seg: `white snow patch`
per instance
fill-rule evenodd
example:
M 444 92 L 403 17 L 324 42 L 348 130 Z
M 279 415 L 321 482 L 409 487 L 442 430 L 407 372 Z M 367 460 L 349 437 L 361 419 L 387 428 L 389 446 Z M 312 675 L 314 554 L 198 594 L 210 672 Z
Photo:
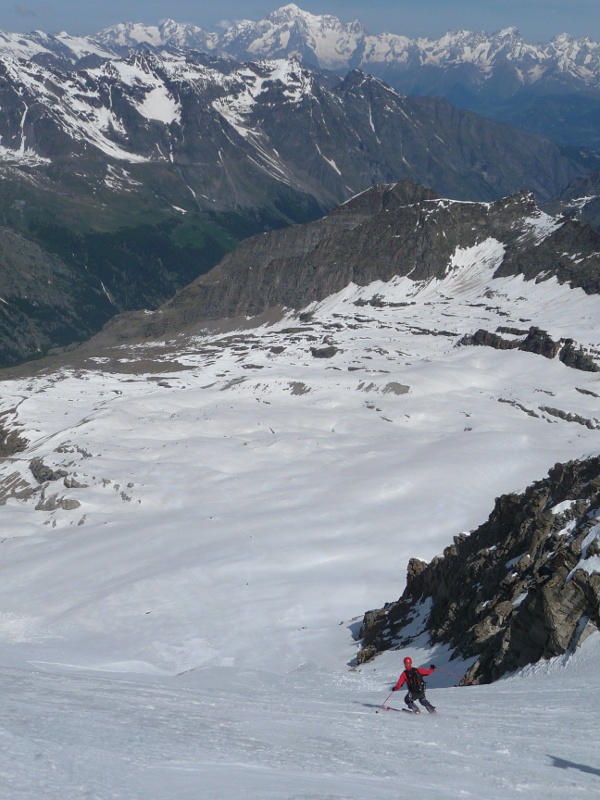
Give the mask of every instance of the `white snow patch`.
M 450 289 L 457 291 L 463 291 L 478 285 L 486 273 L 490 273 L 490 277 L 494 270 L 500 266 L 504 257 L 505 249 L 503 244 L 492 238 L 487 238 L 486 240 L 472 247 L 466 248 L 457 248 L 451 259 L 447 272 L 453 279 Z
M 565 512 L 570 510 L 576 503 L 576 501 L 568 500 L 557 504 L 550 509 L 550 513 L 556 515 L 561 514 Z
M 319 154 L 341 177 L 342 174 L 335 162 L 335 160 L 327 158 L 322 152 L 318 144 L 315 144 L 317 150 Z
M 597 549 L 600 545 L 600 524 L 594 527 L 583 541 L 582 546 L 582 557 L 577 568 L 581 568 L 589 574 L 600 572 L 600 555 L 596 555 L 588 556 L 588 550 L 594 543 Z
M 151 88 L 145 96 L 142 102 L 136 104 L 136 107 L 141 114 L 148 119 L 156 120 L 168 124 L 175 122 L 180 122 L 181 106 L 172 96 L 167 90 L 164 85 L 158 85 Z
M 17 164 L 21 164 L 31 166 L 39 166 L 45 164 L 49 164 L 50 160 L 40 156 L 32 150 L 23 147 L 18 150 L 10 149 L 0 145 L 0 163 Z
M 537 245 L 539 245 L 563 224 L 563 221 L 555 217 L 549 215 L 539 210 L 536 216 L 531 217 L 526 220 L 526 231 L 523 236 L 533 235 Z

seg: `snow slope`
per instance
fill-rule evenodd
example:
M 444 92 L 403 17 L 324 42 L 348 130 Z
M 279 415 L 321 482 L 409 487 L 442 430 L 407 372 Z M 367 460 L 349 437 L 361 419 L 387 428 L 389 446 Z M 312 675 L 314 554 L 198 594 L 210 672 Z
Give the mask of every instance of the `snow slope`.
M 388 660 L 362 672 L 325 671 L 309 664 L 287 675 L 214 669 L 169 680 L 135 680 L 76 673 L 2 669 L 3 695 L 1 774 L 6 798 L 84 798 L 142 800 L 222 800 L 233 797 L 248 800 L 329 800 L 463 798 L 498 800 L 514 797 L 558 799 L 567 796 L 595 797 L 600 779 L 600 766 L 596 743 L 600 715 L 597 670 L 600 642 L 596 635 L 569 664 L 484 687 L 438 689 L 432 677 L 428 693 L 440 712 L 434 717 L 377 712 L 399 665 Z
M 600 377 L 527 353 L 457 346 L 459 337 L 480 327 L 539 325 L 556 338 L 569 336 L 588 348 L 598 349 L 598 299 L 548 280 L 535 285 L 516 278 L 491 280 L 501 246 L 489 239 L 478 248 L 454 254 L 445 280 L 416 285 L 407 279 L 346 290 L 311 309 L 311 320 L 289 315 L 278 323 L 112 350 L 71 369 L 0 384 L 0 419 L 30 442 L 26 450 L 0 462 L 0 494 L 14 493 L 0 509 L 3 534 L 0 549 L 0 662 L 4 685 L 0 771 L 7 798 L 145 798 L 299 798 L 564 797 L 565 793 L 593 794 L 600 784 L 596 734 L 600 721 L 597 634 L 574 656 L 534 667 L 491 687 L 455 688 L 456 677 L 440 671 L 428 682 L 437 717 L 376 713 L 398 675 L 403 653 L 391 652 L 356 670 L 356 635 L 363 613 L 401 595 L 408 557 L 433 558 L 459 533 L 483 522 L 500 492 L 521 490 L 557 462 L 600 450 Z M 36 485 L 28 465 L 33 457 L 69 474 L 31 497 L 17 493 Z M 424 643 L 410 652 L 416 661 L 460 675 L 466 666 Z M 331 358 L 314 358 L 309 349 L 332 345 L 339 349 Z M 569 422 L 548 412 L 549 407 L 578 415 Z

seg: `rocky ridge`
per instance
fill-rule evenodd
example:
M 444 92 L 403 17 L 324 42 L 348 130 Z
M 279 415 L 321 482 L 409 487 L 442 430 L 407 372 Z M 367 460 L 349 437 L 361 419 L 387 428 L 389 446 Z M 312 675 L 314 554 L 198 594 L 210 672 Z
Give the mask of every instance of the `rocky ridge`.
M 596 230 L 600 230 L 600 171 L 596 170 L 584 176 L 579 176 L 570 183 L 557 197 L 552 199 L 545 207 L 549 213 L 567 215 L 589 222 Z
M 360 635 L 363 645 L 358 657 L 359 664 L 390 648 L 407 646 L 416 636 L 406 632 L 409 625 L 434 643 L 448 644 L 455 656 L 475 660 L 466 676 L 468 681 L 487 683 L 528 664 L 572 651 L 600 626 L 600 457 L 555 465 L 546 478 L 531 485 L 524 493 L 499 496 L 487 522 L 471 533 L 456 536 L 452 545 L 428 564 L 413 558 L 408 565 L 406 589 L 400 599 L 365 615 Z
M 533 325 L 527 331 L 499 326 L 496 332 L 490 332 L 479 328 L 475 333 L 466 335 L 459 340 L 459 345 L 489 346 L 501 350 L 517 349 L 524 352 L 528 352 L 543 356 L 550 359 L 558 356 L 560 361 L 571 367 L 585 371 L 594 372 L 599 372 L 600 368 L 596 363 L 593 356 L 578 348 L 571 338 L 562 342 L 553 340 L 548 333 Z M 501 334 L 509 334 L 517 337 L 511 339 L 507 338 Z M 600 358 L 600 351 L 596 350 L 593 355 Z
M 457 202 L 439 198 L 435 193 L 411 181 L 378 186 L 357 196 L 318 221 L 247 239 L 214 270 L 190 284 L 155 313 L 118 317 L 104 330 L 104 338 L 151 338 L 216 320 L 264 314 L 279 308 L 302 309 L 351 285 L 366 286 L 375 281 L 388 282 L 405 276 L 416 285 L 443 279 L 466 262 L 487 264 L 493 277 L 524 275 L 527 280 L 543 280 L 555 275 L 559 281 L 596 295 L 600 288 L 600 237 L 589 225 L 566 218 L 552 218 L 540 211 L 531 192 L 524 192 L 490 204 Z

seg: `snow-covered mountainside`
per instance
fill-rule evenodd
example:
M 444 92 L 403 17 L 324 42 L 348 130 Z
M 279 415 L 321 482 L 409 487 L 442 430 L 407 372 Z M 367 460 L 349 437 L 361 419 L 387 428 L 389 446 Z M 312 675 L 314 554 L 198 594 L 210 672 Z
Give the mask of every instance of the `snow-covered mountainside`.
M 153 46 L 185 42 L 206 51 L 229 56 L 239 60 L 293 57 L 313 67 L 344 72 L 357 67 L 382 79 L 404 94 L 442 96 L 455 104 L 524 129 L 544 133 L 566 146 L 600 148 L 597 132 L 600 115 L 600 44 L 587 38 L 575 38 L 565 33 L 545 44 L 527 44 L 514 27 L 495 32 L 450 31 L 439 39 L 424 38 L 410 39 L 399 32 L 371 35 L 358 20 L 347 25 L 332 15 L 313 15 L 290 3 L 257 22 L 242 21 L 216 35 L 168 21 L 159 28 L 140 25 L 119 25 L 94 37 L 107 48 L 138 45 Z
M 600 44 L 587 38 L 577 39 L 564 33 L 545 44 L 527 44 L 514 27 L 493 33 L 451 30 L 439 39 L 424 38 L 410 39 L 399 32 L 371 35 L 359 20 L 345 24 L 332 14 L 314 15 L 293 4 L 288 4 L 271 13 L 263 20 L 256 22 L 246 20 L 235 23 L 218 34 L 210 34 L 196 26 L 182 25 L 168 19 L 159 26 L 125 23 L 103 30 L 93 38 L 109 50 L 119 47 L 183 45 L 230 56 L 238 60 L 290 57 L 298 58 L 311 66 L 333 70 L 360 68 L 370 72 L 373 67 L 396 67 L 407 71 L 417 66 L 435 69 L 469 67 L 485 82 L 497 69 L 510 70 L 512 78 L 522 84 L 533 84 L 545 80 L 572 82 L 591 88 L 600 87 Z
M 528 44 L 514 27 L 495 32 L 450 31 L 438 39 L 425 38 L 411 39 L 399 32 L 371 35 L 361 22 L 344 23 L 332 15 L 313 15 L 290 3 L 257 22 L 244 20 L 218 32 L 207 31 L 196 25 L 178 23 L 168 18 L 156 26 L 125 21 L 89 37 L 72 37 L 64 32 L 52 37 L 39 31 L 28 34 L 0 33 L 0 56 L 33 59 L 36 63 L 59 66 L 93 65 L 115 56 L 128 57 L 134 49 L 160 52 L 163 48 L 193 50 L 243 62 L 282 58 L 299 60 L 309 67 L 343 73 L 356 68 L 377 76 L 404 94 L 443 97 L 457 105 L 526 130 L 546 134 L 562 145 L 600 149 L 600 140 L 597 133 L 600 116 L 600 44 L 587 38 L 575 38 L 565 33 L 544 44 Z
M 279 320 L 246 320 L 200 336 L 171 331 L 168 338 L 66 354 L 53 370 L 35 370 L 1 383 L 1 474 L 0 651 L 4 688 L 2 775 L 13 796 L 27 799 L 126 795 L 133 800 L 164 800 L 164 796 L 219 798 L 397 798 L 400 783 L 415 798 L 481 796 L 500 800 L 518 791 L 532 798 L 559 798 L 577 788 L 592 793 L 599 777 L 594 735 L 600 722 L 597 633 L 578 652 L 489 687 L 452 689 L 469 664 L 449 660 L 448 649 L 421 644 L 355 669 L 358 630 L 364 611 L 402 593 L 408 558 L 432 559 L 458 534 L 482 523 L 500 493 L 521 490 L 555 463 L 600 452 L 599 376 L 533 352 L 459 344 L 474 329 L 540 327 L 556 342 L 571 337 L 597 359 L 599 297 L 557 281 L 496 274 L 504 247 L 483 231 L 478 247 L 452 249 L 445 276 L 380 280 L 363 287 L 354 284 Z M 437 664 L 427 692 L 440 713 L 429 719 L 376 711 L 388 695 L 407 652 L 420 664 Z M 553 226 L 539 216 L 534 227 L 541 244 Z M 408 738 L 420 750 L 417 770 L 414 752 L 399 745 Z
M 208 59 L 200 54 L 164 51 L 108 60 L 98 66 L 69 70 L 47 67 L 23 58 L 0 57 L 2 118 L 0 122 L 0 166 L 38 168 L 58 163 L 78 175 L 85 169 L 98 186 L 133 194 L 140 174 L 130 171 L 151 164 L 175 169 L 184 207 L 251 206 L 265 183 L 273 190 L 302 193 L 330 206 L 386 178 L 412 177 L 452 196 L 486 200 L 528 185 L 548 200 L 581 170 L 546 139 L 523 134 L 451 107 L 441 100 L 403 97 L 378 80 L 355 71 L 333 88 L 295 61 L 274 60 L 244 65 Z
M 459 68 L 470 71 L 470 81 L 483 83 L 502 70 L 504 82 L 526 85 L 547 81 L 596 88 L 600 87 L 600 44 L 588 39 L 578 39 L 562 34 L 546 44 L 531 45 L 525 42 L 514 27 L 492 33 L 465 31 L 449 32 L 438 40 L 423 38 L 412 40 L 397 33 L 369 34 L 359 20 L 346 25 L 331 15 L 315 16 L 290 3 L 256 24 L 245 20 L 226 31 L 215 44 L 215 48 L 236 58 L 294 56 L 314 66 L 335 70 L 359 67 L 368 72 L 391 74 L 392 69 L 409 73 L 416 69 L 443 71 Z
M 135 54 L 68 69 L 19 57 L 0 57 L 0 173 L 3 183 L 0 211 L 6 237 L 22 239 L 19 247 L 0 245 L 0 294 L 7 312 L 0 320 L 0 365 L 6 365 L 91 336 L 117 312 L 156 307 L 213 266 L 244 237 L 317 217 L 375 183 L 410 177 L 436 189 L 441 195 L 463 199 L 492 200 L 528 186 L 543 199 L 551 198 L 585 170 L 546 138 L 523 133 L 455 108 L 440 99 L 403 97 L 377 79 L 355 70 L 333 87 L 297 62 L 285 60 L 240 64 L 186 51 Z M 48 271 L 58 276 L 48 291 Z
M 196 25 L 178 23 L 170 19 L 166 19 L 156 26 L 148 25 L 141 23 L 123 22 L 97 33 L 93 39 L 111 52 L 126 55 L 133 49 L 145 46 L 162 48 L 166 46 L 181 48 L 189 48 L 209 52 L 217 50 L 218 35 L 204 30 Z
M 0 58 L 25 59 L 40 64 L 64 66 L 77 64 L 86 59 L 108 59 L 114 56 L 114 50 L 105 48 L 97 41 L 90 37 L 74 37 L 65 32 L 54 35 L 48 34 L 41 31 L 35 31 L 28 34 L 22 34 L 0 31 Z
M 27 670 L 0 667 L 3 683 L 2 749 L 0 759 L 5 791 L 21 800 L 125 797 L 129 800 L 192 800 L 200 796 L 209 800 L 332 800 L 365 800 L 431 799 L 461 800 L 467 797 L 500 800 L 519 795 L 532 800 L 561 800 L 573 794 L 594 797 L 599 777 L 596 736 L 600 718 L 597 701 L 600 642 L 597 637 L 570 659 L 558 660 L 491 686 L 446 689 L 441 672 L 429 681 L 428 696 L 438 707 L 437 716 L 415 718 L 389 711 L 376 713 L 400 670 L 398 653 L 370 669 L 352 673 L 320 669 L 306 662 L 287 675 L 273 673 L 267 660 L 260 672 L 219 667 L 172 678 L 119 676 L 33 664 Z M 255 646 L 249 630 L 246 646 Z
M 470 73 L 471 79 L 481 83 L 490 79 L 496 71 L 510 72 L 510 81 L 525 85 L 548 82 L 563 86 L 575 85 L 593 90 L 600 87 L 600 44 L 588 38 L 575 38 L 565 33 L 544 44 L 528 44 L 514 27 L 492 33 L 467 31 L 450 31 L 439 39 L 423 38 L 411 39 L 396 31 L 372 35 L 359 20 L 347 24 L 330 14 L 314 15 L 291 3 L 274 11 L 261 21 L 242 20 L 217 32 L 207 31 L 196 25 L 179 23 L 171 19 L 164 20 L 158 25 L 149 25 L 142 22 L 123 22 L 86 37 L 74 37 L 65 32 L 53 35 L 38 31 L 27 33 L 0 32 L 0 54 L 32 59 L 39 62 L 76 63 L 88 57 L 109 58 L 117 55 L 129 55 L 132 49 L 169 47 L 199 50 L 217 55 L 225 55 L 239 61 L 284 58 L 298 58 L 309 66 L 331 70 L 346 70 L 358 67 L 368 72 L 394 69 L 409 72 L 416 68 L 435 70 L 466 68 Z

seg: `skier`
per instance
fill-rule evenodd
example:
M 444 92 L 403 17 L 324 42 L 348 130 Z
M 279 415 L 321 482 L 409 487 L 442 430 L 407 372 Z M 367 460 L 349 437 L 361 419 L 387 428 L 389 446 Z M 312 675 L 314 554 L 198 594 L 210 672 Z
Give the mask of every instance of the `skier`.
M 408 690 L 404 700 L 410 711 L 417 714 L 421 713 L 414 702 L 417 700 L 427 709 L 429 713 L 436 713 L 436 708 L 425 698 L 425 691 L 426 687 L 422 676 L 426 676 L 432 674 L 436 666 L 432 664 L 429 669 L 419 667 L 413 668 L 411 657 L 404 657 L 404 669 L 392 691 L 397 691 L 406 683 Z

